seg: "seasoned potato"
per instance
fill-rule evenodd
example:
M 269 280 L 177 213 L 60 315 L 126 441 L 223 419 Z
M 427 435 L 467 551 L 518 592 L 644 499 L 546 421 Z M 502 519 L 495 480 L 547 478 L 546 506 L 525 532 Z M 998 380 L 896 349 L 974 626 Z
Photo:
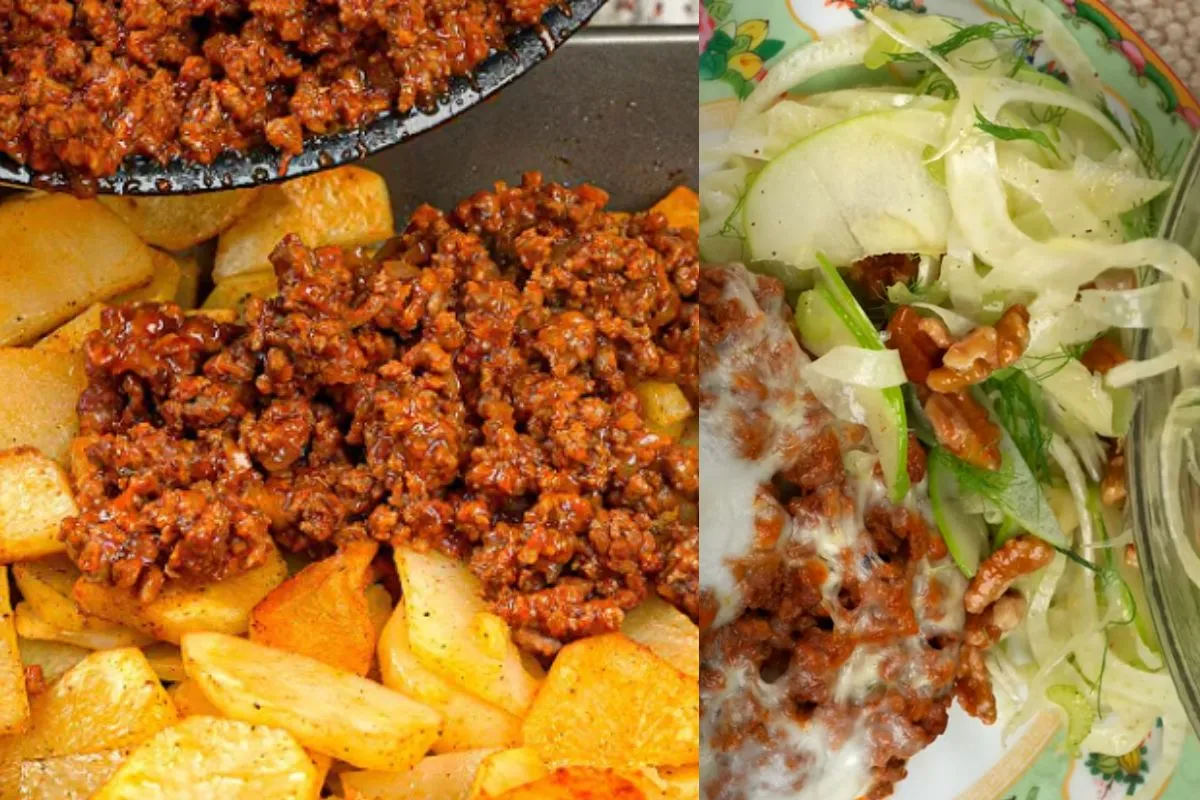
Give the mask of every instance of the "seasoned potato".
M 41 668 L 44 680 L 48 684 L 56 680 L 91 653 L 89 649 L 52 640 L 30 639 L 18 635 L 18 646 L 23 664 L 27 666 L 37 666 Z
M 395 555 L 403 588 L 410 646 L 422 663 L 446 679 L 510 713 L 522 716 L 529 707 L 539 684 L 539 677 L 529 671 L 504 622 L 486 610 L 478 581 L 463 564 L 437 552 L 420 553 L 407 549 L 397 549 Z
M 89 626 L 79 630 L 66 629 L 57 627 L 40 618 L 27 602 L 20 602 L 16 608 L 16 625 L 19 635 L 25 638 L 45 640 L 64 643 L 92 650 L 104 650 L 125 647 L 138 647 L 153 643 L 152 637 L 144 633 L 98 619 L 95 627 Z
M 206 310 L 230 310 L 239 318 L 243 316 L 246 303 L 250 297 L 269 298 L 278 292 L 277 280 L 273 271 L 268 268 L 241 273 L 219 281 L 205 300 L 202 307 Z
M 385 587 L 380 584 L 373 584 L 366 589 L 366 599 L 370 618 L 376 634 L 376 641 L 380 637 L 393 612 L 393 602 L 391 596 Z
M 435 753 L 486 748 L 512 748 L 521 743 L 521 720 L 516 716 L 488 703 L 427 669 L 410 650 L 404 602 L 397 606 L 380 637 L 378 652 L 381 679 L 385 684 L 437 709 L 444 717 L 442 736 L 432 745 Z
M 182 650 L 187 677 L 196 680 L 211 702 L 231 718 L 279 727 L 292 733 L 304 746 L 366 769 L 400 771 L 415 764 L 438 737 L 442 717 L 433 709 L 381 685 L 307 657 L 221 634 L 189 634 L 183 638 Z
M 56 461 L 64 464 L 69 444 L 78 431 L 77 401 L 86 381 L 83 363 L 77 354 L 30 348 L 0 348 L 0 385 L 21 389 L 0 394 L 0 449 L 32 447 Z
M 22 761 L 135 746 L 177 720 L 175 708 L 141 652 L 133 647 L 93 653 L 70 670 L 44 692 L 31 699 L 30 725 L 24 734 L 0 738 L 0 800 L 15 800 L 19 797 L 17 786 Z
M 81 580 L 75 583 L 73 597 L 82 609 L 96 616 L 124 623 L 157 639 L 178 644 L 185 633 L 212 631 L 239 635 L 248 629 L 251 611 L 269 592 L 283 581 L 286 574 L 286 565 L 279 553 L 272 547 L 264 564 L 216 583 L 195 585 L 181 581 L 168 581 L 156 599 L 144 604 L 129 590 L 103 583 Z
M 689 402 L 678 385 L 673 383 L 654 381 L 643 381 L 636 386 L 634 390 L 640 402 L 642 415 L 649 429 L 675 440 L 679 439 L 684 431 L 686 420 L 694 414 Z
M 626 636 L 649 649 L 684 674 L 695 677 L 699 676 L 699 629 L 686 615 L 656 596 L 652 596 L 626 615 L 621 630 Z
M 106 305 L 100 303 L 94 303 L 77 316 L 46 335 L 34 345 L 34 349 L 40 349 L 66 353 L 81 353 L 87 335 L 100 327 L 101 313 Z
M 153 263 L 153 272 L 149 281 L 143 286 L 113 296 L 108 302 L 112 304 L 139 302 L 165 302 L 174 300 L 182 278 L 182 269 L 179 262 L 170 254 L 158 250 L 150 249 Z
M 63 551 L 65 546 L 58 536 L 61 521 L 78 513 L 66 474 L 60 466 L 38 451 L 26 447 L 0 453 L 0 563 L 10 563 L 17 560 L 34 558 Z
M 469 793 L 470 800 L 488 800 L 512 789 L 542 779 L 549 772 L 535 750 L 523 747 L 499 751 L 488 756 L 479 765 Z
M 653 794 L 648 794 L 633 781 L 610 770 L 582 767 L 568 767 L 559 769 L 544 778 L 518 787 L 498 796 L 497 800 L 591 800 L 596 797 L 608 800 L 656 800 Z
M 95 796 L 95 800 L 305 800 L 313 800 L 319 790 L 315 766 L 292 736 L 279 729 L 224 719 L 196 715 L 160 732 L 134 752 Z
M 699 800 L 699 765 L 691 765 L 680 767 L 662 767 L 658 769 L 658 776 L 664 785 L 664 793 L 666 800 Z
M 0 566 L 0 735 L 20 733 L 24 731 L 29 721 L 30 712 L 24 677 L 24 665 L 21 659 L 14 622 L 14 615 L 9 590 L 7 568 Z
M 163 642 L 158 642 L 143 648 L 143 652 L 154 671 L 161 681 L 173 683 L 183 681 L 186 676 L 183 667 L 180 649 L 175 645 Z
M 232 224 L 246 209 L 258 194 L 257 188 L 186 195 L 145 197 L 125 196 L 103 196 L 98 201 L 120 218 L 144 241 L 167 250 L 179 250 L 190 247 L 218 235 Z
M 200 262 L 193 251 L 186 253 L 178 253 L 174 254 L 180 269 L 180 278 L 173 301 L 183 309 L 194 309 L 198 305 L 201 270 Z
M 251 640 L 273 647 L 305 655 L 360 675 L 366 675 L 371 665 L 375 649 L 376 635 L 366 596 L 370 566 L 378 547 L 376 542 L 352 542 L 334 555 L 306 567 L 271 591 L 252 611 L 249 632 Z
M 394 234 L 394 222 L 386 184 L 381 176 L 359 167 L 347 166 L 303 177 L 277 185 L 265 187 L 240 219 L 220 236 L 214 270 L 214 279 L 221 282 L 231 276 L 267 266 L 269 254 L 287 233 L 297 233 L 309 247 L 330 245 L 345 246 L 361 245 L 383 240 Z
M 696 192 L 685 186 L 678 186 L 653 205 L 650 210 L 662 214 L 667 217 L 669 224 L 674 227 L 699 231 L 699 198 Z
M 437 755 L 423 759 L 410 770 L 401 773 L 368 771 L 342 773 L 341 780 L 347 800 L 467 800 L 476 771 L 480 763 L 494 751 L 484 749 Z
M 22 761 L 20 768 L 20 791 L 19 796 L 21 800 L 89 800 L 116 771 L 129 755 L 130 748 L 117 748 L 90 753 L 66 755 Z
M 38 617 L 50 625 L 67 630 L 83 630 L 89 627 L 90 622 L 98 623 L 97 627 L 111 627 L 112 623 L 85 614 L 76 604 L 71 596 L 72 587 L 81 574 L 72 561 L 64 554 L 60 553 L 35 560 L 20 562 L 13 565 L 13 577 L 24 599 Z
M 332 757 L 326 754 L 309 750 L 305 750 L 307 755 L 314 766 L 314 771 L 316 778 L 315 784 L 318 788 L 318 792 L 325 783 L 334 761 Z
M 682 674 L 647 649 L 621 634 L 608 634 L 574 642 L 561 649 L 524 723 L 524 744 L 537 750 L 545 762 L 617 767 L 637 766 L 642 764 L 683 765 L 698 763 L 699 738 L 698 721 L 699 706 L 697 678 Z
M 169 693 L 181 717 L 196 716 L 223 716 L 220 710 L 210 702 L 196 681 L 186 677 L 169 689 Z
M 5 245 L 0 251 L 0 345 L 27 343 L 81 312 L 86 306 L 148 282 L 153 269 L 151 251 L 127 226 L 98 203 L 59 194 L 46 194 L 33 198 L 5 202 L 0 207 L 0 239 Z

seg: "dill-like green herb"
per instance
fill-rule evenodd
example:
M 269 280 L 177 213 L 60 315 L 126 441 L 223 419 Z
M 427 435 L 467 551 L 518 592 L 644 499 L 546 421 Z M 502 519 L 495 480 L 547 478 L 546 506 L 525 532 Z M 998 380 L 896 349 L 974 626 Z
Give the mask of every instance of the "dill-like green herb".
M 1021 369 L 1036 383 L 1041 383 L 1061 371 L 1073 360 L 1080 360 L 1084 354 L 1098 338 L 1104 334 L 1102 333 L 1085 341 L 1069 345 L 1063 345 L 1056 351 L 1046 354 L 1034 356 L 1026 355 L 1021 360 Z
M 1067 111 L 1066 107 L 1047 107 L 1044 112 L 1040 114 L 1031 109 L 1030 114 L 1034 120 L 1040 124 L 1051 125 L 1059 125 L 1065 118 Z
M 916 86 L 914 90 L 916 94 L 935 96 L 947 100 L 958 98 L 957 87 L 951 79 L 939 70 L 935 69 L 926 74 Z
M 973 465 L 953 455 L 941 447 L 935 451 L 937 457 L 943 459 L 946 466 L 950 469 L 958 483 L 960 494 L 976 494 L 989 499 L 995 498 L 1011 488 L 1014 480 L 1014 471 L 1011 463 L 1004 463 L 998 470 L 991 470 Z
M 1050 463 L 1048 453 L 1051 437 L 1044 423 L 1045 408 L 1039 387 L 1023 372 L 1010 368 L 995 373 L 986 380 L 981 387 L 991 401 L 994 414 L 1001 425 L 1009 434 L 1021 455 L 1039 483 L 1048 483 L 1050 479 Z
M 1033 129 L 1027 128 L 1005 126 L 991 121 L 984 117 L 980 109 L 976 106 L 976 127 L 995 138 L 1006 141 L 1027 140 L 1049 150 L 1057 156 L 1058 152 L 1045 132 Z
M 1011 0 L 994 0 L 993 4 L 1007 19 L 960 27 L 946 39 L 929 47 L 931 52 L 943 58 L 973 42 L 984 40 L 995 42 L 1006 40 L 1012 41 L 1013 73 L 1017 71 L 1032 52 L 1035 39 L 1042 32 L 1028 25 L 1023 14 L 1017 13 L 1011 4 Z M 921 53 L 901 52 L 889 55 L 891 60 L 899 62 L 916 62 L 925 59 Z M 980 69 L 987 69 L 995 63 L 995 58 L 984 62 L 963 62 Z

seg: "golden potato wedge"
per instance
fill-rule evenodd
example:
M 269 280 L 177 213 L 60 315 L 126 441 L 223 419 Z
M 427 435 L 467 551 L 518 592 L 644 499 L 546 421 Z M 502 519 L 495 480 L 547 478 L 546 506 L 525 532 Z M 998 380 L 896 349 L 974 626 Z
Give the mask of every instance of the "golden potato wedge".
M 117 748 L 92 753 L 74 754 L 22 761 L 20 768 L 19 800 L 89 800 L 109 779 L 129 756 L 131 750 L 127 748 Z
M 699 711 L 698 680 L 675 669 L 646 648 L 619 633 L 593 637 L 571 643 L 560 651 L 523 725 L 525 746 L 533 747 L 548 764 L 564 763 L 620 768 L 645 764 L 676 766 L 698 763 L 699 749 L 698 715 Z
M 540 780 L 520 786 L 498 796 L 497 800 L 591 800 L 596 797 L 608 800 L 656 800 L 652 794 L 648 794 L 631 780 L 611 770 L 586 767 L 567 767 L 558 769 Z
M 30 639 L 18 635 L 18 646 L 23 664 L 27 666 L 37 666 L 41 668 L 44 681 L 48 684 L 56 680 L 91 653 L 89 649 L 52 640 Z
M 159 640 L 178 644 L 185 633 L 211 631 L 232 634 L 244 633 L 248 628 L 252 609 L 274 588 L 282 582 L 286 574 L 286 565 L 279 553 L 272 547 L 264 564 L 216 583 L 195 585 L 182 581 L 169 581 L 157 597 L 149 603 L 141 603 L 132 591 L 103 583 L 82 580 L 75 582 L 73 598 L 86 612 L 102 618 L 120 622 Z
M 83 362 L 78 354 L 31 348 L 0 348 L 0 385 L 20 388 L 0 395 L 0 449 L 31 447 L 59 463 L 64 463 L 70 443 L 78 431 L 77 401 L 86 381 Z
M 151 256 L 153 263 L 153 270 L 150 280 L 143 286 L 115 295 L 107 301 L 110 304 L 141 302 L 165 302 L 174 300 L 182 278 L 182 269 L 175 257 L 160 250 L 151 249 Z
M 269 298 L 278 292 L 277 279 L 273 271 L 268 268 L 238 274 L 218 282 L 203 303 L 202 308 L 206 310 L 225 310 L 232 311 L 237 319 L 243 317 L 246 303 L 250 297 Z
M 546 776 L 549 771 L 535 750 L 526 747 L 498 751 L 488 756 L 482 761 L 476 771 L 469 794 L 470 800 L 489 800 L 519 786 L 534 782 Z
M 317 796 L 319 797 L 320 789 L 324 787 L 325 783 L 333 764 L 334 760 L 331 756 L 306 749 L 306 753 L 313 764 L 316 777 L 316 782 L 315 784 L 318 788 Z
M 658 776 L 664 788 L 664 793 L 666 800 L 699 800 L 699 769 L 698 765 L 677 767 L 661 767 L 657 769 Z
M 92 650 L 104 650 L 125 647 L 139 647 L 151 644 L 154 638 L 147 634 L 103 620 L 97 620 L 98 626 L 75 630 L 59 628 L 41 619 L 27 602 L 20 602 L 15 609 L 17 633 L 24 638 L 45 640 L 64 643 Z
M 82 353 L 83 344 L 88 334 L 100 327 L 101 313 L 106 305 L 99 303 L 94 303 L 77 316 L 46 335 L 34 345 L 34 349 L 47 350 L 66 353 Z
M 650 210 L 664 215 L 672 227 L 694 230 L 698 232 L 699 228 L 699 196 L 695 191 L 685 186 L 678 186 L 654 204 Z
M 671 430 L 679 429 L 673 436 L 677 439 L 683 428 L 683 423 L 694 413 L 687 398 L 676 383 L 657 381 L 643 381 L 633 388 L 640 402 L 642 415 L 648 426 L 652 426 L 656 429 Z
M 0 565 L 0 735 L 17 734 L 25 730 L 29 721 L 30 711 L 24 676 L 24 667 L 18 645 L 8 581 L 7 568 Z
M 540 676 L 531 673 L 519 650 L 512 641 L 506 623 L 486 610 L 479 583 L 464 564 L 434 551 L 424 553 L 398 548 L 395 557 L 403 588 L 410 647 L 423 664 L 449 681 L 510 713 L 520 716 L 528 709 L 538 688 Z
M 186 676 L 183 666 L 181 653 L 178 646 L 163 641 L 141 648 L 152 668 L 161 681 L 176 683 L 184 680 Z
M 435 753 L 493 748 L 513 748 L 521 743 L 521 719 L 481 699 L 426 668 L 411 652 L 408 635 L 409 628 L 403 602 L 397 606 L 379 638 L 378 654 L 381 679 L 384 684 L 437 709 L 444 717 L 442 734 L 432 747 Z
M 410 770 L 401 773 L 372 771 L 346 772 L 340 774 L 346 800 L 467 800 L 474 777 L 480 763 L 495 751 L 483 749 L 431 756 L 423 759 Z
M 0 453 L 0 564 L 62 552 L 66 548 L 58 535 L 62 520 L 76 514 L 77 510 L 67 477 L 61 466 L 33 448 L 25 447 Z
M 220 235 L 213 276 L 219 282 L 237 274 L 268 266 L 269 255 L 279 241 L 288 233 L 297 233 L 307 246 L 314 247 L 329 245 L 348 246 L 362 245 L 387 239 L 394 234 L 394 222 L 386 183 L 380 175 L 358 167 L 346 166 L 295 179 L 278 185 L 265 187 L 243 215 Z
M 180 267 L 180 278 L 173 301 L 183 309 L 193 309 L 197 307 L 199 299 L 199 288 L 201 273 L 201 265 L 193 250 L 185 253 L 175 253 L 174 255 Z
M 294 800 L 312 800 L 319 791 L 315 766 L 294 738 L 284 730 L 211 717 L 194 716 L 162 731 L 137 749 L 95 796 L 95 800 Z
M 22 761 L 135 746 L 178 720 L 175 708 L 141 652 L 133 647 L 92 653 L 31 701 L 30 725 L 24 734 L 0 738 L 0 800 L 16 800 L 18 796 L 18 778 Z
M 366 589 L 366 599 L 370 618 L 376 634 L 376 642 L 381 635 L 394 610 L 394 606 L 391 596 L 385 587 L 380 584 L 373 584 Z
M 186 195 L 136 197 L 132 196 L 102 196 L 99 201 L 123 221 L 145 242 L 169 250 L 182 250 L 216 236 L 234 223 L 256 197 L 259 189 L 253 188 Z
M 378 548 L 376 542 L 350 542 L 336 554 L 306 567 L 271 591 L 252 611 L 249 630 L 250 639 L 264 645 L 305 655 L 359 675 L 366 675 L 371 665 L 375 649 L 376 635 L 366 596 L 370 567 Z
M 279 727 L 292 733 L 304 746 L 366 769 L 397 771 L 409 768 L 418 761 L 440 734 L 441 716 L 435 710 L 386 687 L 308 657 L 279 650 L 250 641 L 220 634 L 188 634 L 183 639 L 182 650 L 187 677 L 196 680 L 211 702 L 231 718 Z
M 627 613 L 620 631 L 631 639 L 646 647 L 684 674 L 695 677 L 699 676 L 699 628 L 687 616 L 657 596 L 652 596 L 638 606 Z
M 85 614 L 71 598 L 72 587 L 81 574 L 72 561 L 64 554 L 60 553 L 29 561 L 15 563 L 12 570 L 15 582 L 25 600 L 37 616 L 52 626 L 68 630 L 84 630 L 92 619 L 106 626 L 111 624 Z
M 210 702 L 196 681 L 186 677 L 170 688 L 168 692 L 174 703 L 178 712 L 181 717 L 198 716 L 223 716 L 220 710 Z
M 45 194 L 37 197 L 6 202 L 0 206 L 0 240 L 6 244 L 0 251 L 0 345 L 27 343 L 76 315 L 91 304 L 148 282 L 153 269 L 150 250 L 127 226 L 97 202 L 81 200 L 64 194 Z

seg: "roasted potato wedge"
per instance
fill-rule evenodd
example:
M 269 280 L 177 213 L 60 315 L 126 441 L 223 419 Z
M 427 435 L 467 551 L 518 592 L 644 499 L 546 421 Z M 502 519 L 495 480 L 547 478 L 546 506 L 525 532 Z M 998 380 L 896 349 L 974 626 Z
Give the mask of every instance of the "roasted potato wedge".
M 89 622 L 95 621 L 101 627 L 110 627 L 112 623 L 92 617 L 81 610 L 71 597 L 72 587 L 81 574 L 72 561 L 62 553 L 33 560 L 14 563 L 12 570 L 15 582 L 25 600 L 37 616 L 50 625 L 67 630 L 83 630 L 89 627 Z
M 151 249 L 151 255 L 153 263 L 153 270 L 150 280 L 143 286 L 116 295 L 109 299 L 110 304 L 141 302 L 166 302 L 174 300 L 182 279 L 182 268 L 174 256 L 159 250 Z
M 386 239 L 394 234 L 394 222 L 386 183 L 380 175 L 358 167 L 346 166 L 295 179 L 278 185 L 265 187 L 238 221 L 220 235 L 213 277 L 218 283 L 234 275 L 268 266 L 270 252 L 287 233 L 297 233 L 307 246 L 314 247 L 329 245 L 344 246 L 364 245 Z
M 498 796 L 497 800 L 591 800 L 596 797 L 608 800 L 657 800 L 654 794 L 649 794 L 628 778 L 610 770 L 585 767 L 567 767 L 558 769 L 540 780 L 525 784 Z
M 181 653 L 178 646 L 163 642 L 158 642 L 141 649 L 159 679 L 165 682 L 177 683 L 184 680 L 186 676 L 183 666 Z
M 699 702 L 697 678 L 681 673 L 649 650 L 621 634 L 608 634 L 574 642 L 561 649 L 523 725 L 525 745 L 534 748 L 548 764 L 561 763 L 620 768 L 646 764 L 675 766 L 699 763 Z
M 195 309 L 199 301 L 199 288 L 201 273 L 201 266 L 193 250 L 186 253 L 175 253 L 174 256 L 180 267 L 180 278 L 173 301 L 183 309 Z
M 469 794 L 470 800 L 489 800 L 519 786 L 534 782 L 546 776 L 549 771 L 535 750 L 525 747 L 499 751 L 488 756 L 482 761 L 476 771 Z
M 657 771 L 659 779 L 664 786 L 664 793 L 666 800 L 699 800 L 699 765 L 691 765 L 680 767 L 660 767 Z
M 61 521 L 76 514 L 77 510 L 67 477 L 61 466 L 33 448 L 25 447 L 0 453 L 0 564 L 62 552 L 66 548 L 58 536 Z
M 74 754 L 22 761 L 20 769 L 20 800 L 89 800 L 112 776 L 131 751 L 127 748 L 117 748 L 92 753 Z
M 699 676 L 699 629 L 685 614 L 656 596 L 652 596 L 638 606 L 627 613 L 620 631 L 631 639 L 646 647 L 684 674 L 695 677 Z
M 502 620 L 487 611 L 479 583 L 464 564 L 434 551 L 422 553 L 397 548 L 395 557 L 403 588 L 410 647 L 423 664 L 446 679 L 510 713 L 520 716 L 528 709 L 539 686 L 540 676 L 531 673 Z
M 223 716 L 222 712 L 214 705 L 208 699 L 196 681 L 185 677 L 185 678 L 170 688 L 169 693 L 181 717 L 198 716 Z
M 145 197 L 129 196 L 106 196 L 99 198 L 100 202 L 122 220 L 145 242 L 169 250 L 185 249 L 216 236 L 229 227 L 247 208 L 260 191 L 254 188 L 184 195 Z
M 95 800 L 304 800 L 315 798 L 319 791 L 315 766 L 292 736 L 279 729 L 220 718 L 194 716 L 162 731 L 137 749 L 95 796 Z
M 646 425 L 651 430 L 677 441 L 681 437 L 687 420 L 693 413 L 690 403 L 677 384 L 658 381 L 643 381 L 633 388 L 640 402 L 641 413 Z
M 29 721 L 30 711 L 25 685 L 24 668 L 19 649 L 9 589 L 7 568 L 0 565 L 0 735 L 18 734 L 26 729 Z
M 309 565 L 271 591 L 252 611 L 249 630 L 250 639 L 264 645 L 305 655 L 359 675 L 367 675 L 375 652 L 376 634 L 366 596 L 370 567 L 378 547 L 377 543 L 364 541 L 349 543 L 334 555 Z
M 135 746 L 178 720 L 175 708 L 141 651 L 133 647 L 93 653 L 70 670 L 44 692 L 31 699 L 30 725 L 24 734 L 0 738 L 0 800 L 15 800 L 19 797 L 18 778 L 23 761 Z
M 366 597 L 368 612 L 378 640 L 391 617 L 394 609 L 394 605 L 391 596 L 385 587 L 380 584 L 373 584 L 366 589 Z
M 95 627 L 90 626 L 80 630 L 74 630 L 59 628 L 41 619 L 27 602 L 20 602 L 15 610 L 17 632 L 23 638 L 44 640 L 68 644 L 92 650 L 105 650 L 126 647 L 139 647 L 153 643 L 153 637 L 141 632 L 102 620 L 96 620 L 99 624 Z
M 157 597 L 148 603 L 141 603 L 130 590 L 103 583 L 84 580 L 76 581 L 72 595 L 82 609 L 98 617 L 119 622 L 160 640 L 178 644 L 185 633 L 210 631 L 232 634 L 244 633 L 248 628 L 252 610 L 269 592 L 283 581 L 286 574 L 286 565 L 279 553 L 272 547 L 265 562 L 259 566 L 216 583 L 195 585 L 181 581 L 169 581 Z
M 82 353 L 84 342 L 88 334 L 99 328 L 102 312 L 105 306 L 101 303 L 94 303 L 77 316 L 46 335 L 34 345 L 34 349 L 47 350 L 65 353 Z
M 664 215 L 672 227 L 694 230 L 698 232 L 699 228 L 699 196 L 695 191 L 685 186 L 678 186 L 653 205 L 650 210 Z
M 442 718 L 437 711 L 384 686 L 310 658 L 222 634 L 189 634 L 183 638 L 182 650 L 187 676 L 198 683 L 211 702 L 230 718 L 279 727 L 292 733 L 304 746 L 363 768 L 396 771 L 407 769 L 420 759 L 439 735 Z
M 0 252 L 0 345 L 19 344 L 31 341 L 81 312 L 90 304 L 147 283 L 154 269 L 150 249 L 119 219 L 97 202 L 81 200 L 64 194 L 44 194 L 33 198 L 10 201 L 0 204 L 0 240 L 6 244 Z
M 493 748 L 513 748 L 521 743 L 521 719 L 483 700 L 426 668 L 411 652 L 408 635 L 409 628 L 403 601 L 395 610 L 379 639 L 378 655 L 381 679 L 386 685 L 437 709 L 444 717 L 442 736 L 432 745 L 435 753 Z
M 0 395 L 0 450 L 25 447 L 32 447 L 59 463 L 64 463 L 70 442 L 78 431 L 77 401 L 86 381 L 82 359 L 77 354 L 30 348 L 0 348 L 0 385 L 20 387 L 20 391 L 12 391 Z
M 347 772 L 340 774 L 346 800 L 467 800 L 474 777 L 480 763 L 494 750 L 474 750 L 433 756 L 423 759 L 411 769 L 401 773 L 371 771 Z
M 48 684 L 56 680 L 89 655 L 93 650 L 57 641 L 36 639 L 29 639 L 18 635 L 18 646 L 23 664 L 27 666 L 36 666 L 41 668 L 44 681 Z
M 205 300 L 202 308 L 206 310 L 228 310 L 233 312 L 236 318 L 243 317 L 246 303 L 250 297 L 266 299 L 278 293 L 277 278 L 271 269 L 259 269 L 238 274 L 219 281 Z

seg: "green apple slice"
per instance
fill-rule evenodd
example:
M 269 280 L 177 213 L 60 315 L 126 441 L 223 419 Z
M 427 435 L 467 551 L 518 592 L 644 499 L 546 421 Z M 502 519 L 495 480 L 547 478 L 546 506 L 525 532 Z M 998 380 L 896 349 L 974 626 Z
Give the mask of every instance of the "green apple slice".
M 934 520 L 957 567 L 969 578 L 976 574 L 989 538 L 986 522 L 981 515 L 968 513 L 963 507 L 958 494 L 958 482 L 953 470 L 948 464 L 946 454 L 939 450 L 935 450 L 928 461 L 929 488 Z

